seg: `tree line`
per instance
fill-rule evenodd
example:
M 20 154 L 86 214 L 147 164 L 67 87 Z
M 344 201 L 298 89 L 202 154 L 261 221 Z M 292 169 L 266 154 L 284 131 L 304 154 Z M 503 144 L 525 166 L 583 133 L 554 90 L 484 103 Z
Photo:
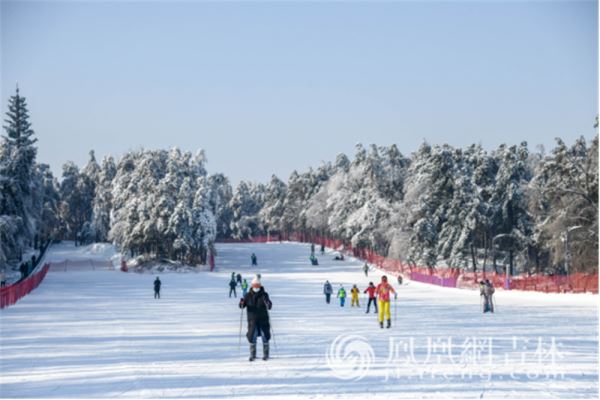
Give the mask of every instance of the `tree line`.
M 372 249 L 385 256 L 432 268 L 449 266 L 478 271 L 485 265 L 500 271 L 505 266 L 510 273 L 522 272 L 535 273 L 598 272 L 598 134 L 587 140 L 582 136 L 570 145 L 559 139 L 550 151 L 530 151 L 527 144 L 503 145 L 489 151 L 476 144 L 463 148 L 425 143 L 409 156 L 403 155 L 396 146 L 357 145 L 354 157 L 339 153 L 335 160 L 303 172 L 293 171 L 286 183 L 275 175 L 266 183 L 240 181 L 234 188 L 224 174 L 207 174 L 204 152 L 194 154 L 177 150 L 132 150 L 116 161 L 108 155 L 99 164 L 92 150 L 88 164 L 80 168 L 70 161 L 64 165 L 60 182 L 52 176 L 49 166 L 35 162 L 36 148 L 25 100 L 18 92 L 9 100 L 5 131 L 0 147 L 0 264 L 16 258 L 26 246 L 36 246 L 49 238 L 74 240 L 78 243 L 112 241 L 123 251 L 153 259 L 165 258 L 191 264 L 205 264 L 217 238 L 245 239 L 260 235 L 296 232 L 312 233 L 343 240 L 355 247 Z

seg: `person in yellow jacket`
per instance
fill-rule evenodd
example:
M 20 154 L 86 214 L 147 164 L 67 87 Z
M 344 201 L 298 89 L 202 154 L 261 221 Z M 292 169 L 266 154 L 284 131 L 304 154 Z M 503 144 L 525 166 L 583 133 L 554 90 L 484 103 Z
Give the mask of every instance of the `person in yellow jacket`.
M 381 283 L 377 286 L 375 292 L 377 296 L 378 300 L 379 308 L 378 307 L 379 315 L 378 314 L 380 327 L 383 328 L 384 315 L 387 320 L 387 328 L 391 328 L 391 316 L 390 297 L 390 293 L 394 293 L 394 298 L 398 298 L 396 292 L 392 286 L 388 283 L 387 276 L 383 275 L 381 279 Z
M 360 292 L 356 285 L 356 283 L 351 290 L 351 307 L 354 307 L 355 305 L 358 307 L 360 307 L 359 302 L 359 294 Z

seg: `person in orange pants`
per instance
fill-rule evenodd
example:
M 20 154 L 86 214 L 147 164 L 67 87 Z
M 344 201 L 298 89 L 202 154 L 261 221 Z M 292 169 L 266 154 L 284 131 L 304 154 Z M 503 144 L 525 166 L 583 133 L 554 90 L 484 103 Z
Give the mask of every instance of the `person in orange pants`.
M 380 328 L 383 328 L 384 315 L 387 320 L 387 328 L 391 328 L 391 316 L 390 297 L 390 293 L 394 293 L 394 298 L 398 298 L 396 292 L 392 286 L 388 283 L 387 276 L 383 275 L 381 279 L 381 283 L 377 285 L 375 292 L 377 296 L 378 300 L 379 310 L 378 308 L 379 313 L 378 317 L 379 317 Z

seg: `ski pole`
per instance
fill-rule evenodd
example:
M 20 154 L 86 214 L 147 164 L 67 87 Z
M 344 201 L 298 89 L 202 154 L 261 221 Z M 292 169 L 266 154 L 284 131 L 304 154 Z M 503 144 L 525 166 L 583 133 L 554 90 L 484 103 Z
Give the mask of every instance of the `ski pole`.
M 394 307 L 394 326 L 396 326 L 397 322 L 397 295 L 395 296 Z
M 275 350 L 278 356 L 278 350 L 276 341 L 274 331 L 273 326 L 270 319 L 270 313 L 268 313 L 269 325 L 271 330 L 271 334 L 273 339 Z
M 241 343 L 242 329 L 242 325 L 243 313 L 244 309 L 242 307 L 240 317 L 239 331 L 239 335 L 238 352 L 238 356 L 241 356 Z

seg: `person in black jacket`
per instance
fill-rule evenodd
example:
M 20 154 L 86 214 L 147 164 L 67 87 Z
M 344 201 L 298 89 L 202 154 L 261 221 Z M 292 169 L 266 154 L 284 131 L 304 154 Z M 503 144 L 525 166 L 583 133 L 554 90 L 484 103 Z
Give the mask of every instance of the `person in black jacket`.
M 160 299 L 160 294 L 161 282 L 158 276 L 157 276 L 154 282 L 154 296 L 155 300 L 156 298 Z
M 248 330 L 246 336 L 250 344 L 250 354 L 249 361 L 254 361 L 256 358 L 256 346 L 258 336 L 261 336 L 263 345 L 263 360 L 269 359 L 269 342 L 271 335 L 269 312 L 272 306 L 269 296 L 261 284 L 259 277 L 255 277 L 252 281 L 251 285 L 251 289 L 244 298 L 240 300 L 239 307 L 247 309 Z
M 237 283 L 234 277 L 232 275 L 232 278 L 229 283 L 230 290 L 229 293 L 229 297 L 230 299 L 233 292 L 234 297 L 237 298 L 236 289 Z

